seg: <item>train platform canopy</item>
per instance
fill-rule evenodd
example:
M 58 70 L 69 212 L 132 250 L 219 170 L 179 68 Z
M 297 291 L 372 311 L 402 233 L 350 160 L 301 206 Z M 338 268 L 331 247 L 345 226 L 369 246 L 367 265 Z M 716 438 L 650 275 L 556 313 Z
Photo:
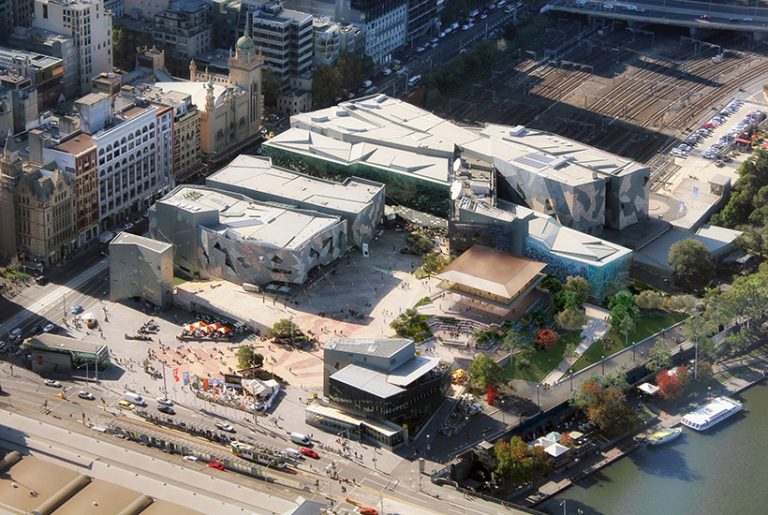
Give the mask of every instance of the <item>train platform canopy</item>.
M 77 339 L 49 333 L 42 333 L 33 337 L 29 338 L 23 343 L 23 347 L 29 351 L 33 350 L 64 353 L 71 353 L 81 355 L 88 355 L 92 357 L 98 356 L 102 359 L 105 354 L 108 358 L 108 348 L 106 344 L 82 341 Z

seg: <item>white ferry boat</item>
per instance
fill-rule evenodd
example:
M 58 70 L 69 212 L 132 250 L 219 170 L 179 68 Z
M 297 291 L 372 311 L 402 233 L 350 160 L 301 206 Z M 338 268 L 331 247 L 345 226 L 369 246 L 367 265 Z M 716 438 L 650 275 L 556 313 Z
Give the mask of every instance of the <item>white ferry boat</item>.
M 681 423 L 690 428 L 698 431 L 702 431 L 706 430 L 736 413 L 740 412 L 743 408 L 740 402 L 727 397 L 722 396 L 714 399 L 704 406 L 694 411 L 687 414 L 682 418 Z

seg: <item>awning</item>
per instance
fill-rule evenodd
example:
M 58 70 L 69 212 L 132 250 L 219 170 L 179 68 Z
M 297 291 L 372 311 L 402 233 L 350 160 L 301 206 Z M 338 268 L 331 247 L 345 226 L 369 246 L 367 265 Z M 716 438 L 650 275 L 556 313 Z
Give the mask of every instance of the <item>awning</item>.
M 637 387 L 640 391 L 649 395 L 654 395 L 659 391 L 658 387 L 652 384 L 646 382 L 642 384 Z

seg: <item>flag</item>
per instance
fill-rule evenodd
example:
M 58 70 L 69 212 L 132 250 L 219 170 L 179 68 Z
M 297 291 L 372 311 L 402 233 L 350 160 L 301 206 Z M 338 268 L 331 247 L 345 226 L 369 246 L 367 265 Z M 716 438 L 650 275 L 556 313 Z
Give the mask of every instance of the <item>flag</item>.
M 182 376 L 183 378 L 183 383 L 184 385 L 188 385 L 190 381 L 189 371 L 184 371 Z
M 208 379 L 209 378 L 204 378 L 203 381 L 203 387 L 204 391 L 208 391 L 209 386 Z
M 178 368 L 174 368 L 173 371 L 173 375 L 175 382 L 179 382 L 180 381 L 179 374 L 179 370 Z

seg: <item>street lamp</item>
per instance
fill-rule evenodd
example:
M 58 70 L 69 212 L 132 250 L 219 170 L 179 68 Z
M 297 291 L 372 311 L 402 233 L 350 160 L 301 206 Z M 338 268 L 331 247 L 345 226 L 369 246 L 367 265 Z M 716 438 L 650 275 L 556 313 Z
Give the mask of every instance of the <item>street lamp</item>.
M 605 356 L 603 355 L 601 360 L 602 368 L 602 375 L 605 375 Z
M 505 413 L 504 409 L 505 399 L 501 399 L 501 403 L 502 421 L 505 426 L 506 426 L 505 417 Z
M 572 393 L 573 389 L 573 368 L 570 368 L 569 372 L 570 374 L 570 390 Z

